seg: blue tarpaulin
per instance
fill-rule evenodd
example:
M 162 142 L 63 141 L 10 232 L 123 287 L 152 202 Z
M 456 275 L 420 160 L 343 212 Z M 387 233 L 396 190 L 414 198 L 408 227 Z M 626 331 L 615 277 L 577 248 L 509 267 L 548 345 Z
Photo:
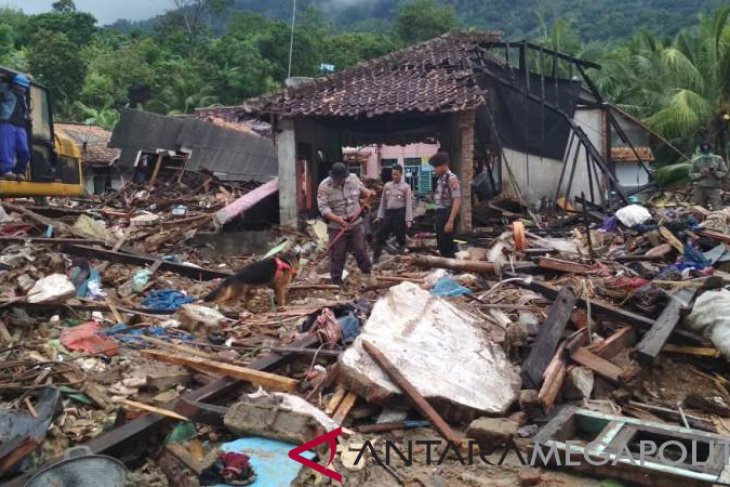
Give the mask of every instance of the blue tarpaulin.
M 269 439 L 252 437 L 237 440 L 221 445 L 221 452 L 244 453 L 250 457 L 250 463 L 257 477 L 252 486 L 257 487 L 290 487 L 300 472 L 302 465 L 289 458 L 288 454 L 296 445 Z M 302 456 L 311 460 L 316 456 L 313 452 L 303 452 Z M 228 484 L 219 484 L 214 487 L 229 487 Z

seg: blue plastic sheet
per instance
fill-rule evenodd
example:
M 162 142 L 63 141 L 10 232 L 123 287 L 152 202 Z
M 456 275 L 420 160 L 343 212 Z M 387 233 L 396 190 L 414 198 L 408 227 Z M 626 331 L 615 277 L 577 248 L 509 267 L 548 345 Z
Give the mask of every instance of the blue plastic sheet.
M 142 305 L 150 309 L 165 311 L 175 311 L 185 304 L 193 302 L 193 298 L 187 296 L 180 291 L 172 290 L 158 290 L 148 293 Z
M 458 284 L 452 277 L 447 276 L 440 278 L 431 290 L 432 294 L 439 297 L 456 297 L 471 294 L 471 290 Z
M 250 457 L 250 463 L 257 477 L 252 486 L 257 487 L 289 487 L 294 482 L 303 466 L 289 458 L 288 454 L 296 445 L 269 439 L 254 437 L 237 440 L 221 445 L 221 452 L 227 452 L 244 453 Z M 315 458 L 315 454 L 311 452 L 303 452 L 302 456 L 311 460 Z M 228 484 L 219 484 L 214 487 L 228 487 Z

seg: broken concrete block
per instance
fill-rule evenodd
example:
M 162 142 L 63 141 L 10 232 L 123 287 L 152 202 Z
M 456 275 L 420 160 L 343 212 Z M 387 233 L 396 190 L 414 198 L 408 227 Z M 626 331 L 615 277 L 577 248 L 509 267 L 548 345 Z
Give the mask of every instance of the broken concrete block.
M 43 303 L 60 302 L 75 295 L 76 290 L 72 282 L 64 274 L 53 274 L 37 281 L 30 290 L 27 297 L 28 302 L 33 303 Z
M 539 391 L 531 389 L 521 390 L 519 396 L 519 405 L 521 410 L 527 414 L 529 418 L 534 418 L 542 415 L 542 407 L 538 398 Z
M 185 304 L 180 309 L 177 316 L 183 328 L 188 331 L 193 332 L 202 327 L 207 330 L 220 329 L 229 319 L 216 310 L 205 306 L 191 304 Z
M 520 487 L 533 487 L 541 483 L 541 473 L 536 470 L 524 470 L 520 471 L 518 475 Z
M 149 226 L 157 224 L 161 220 L 161 216 L 151 213 L 143 213 L 145 214 L 138 215 L 131 218 L 130 221 L 131 224 L 137 226 Z
M 186 369 L 178 367 L 160 367 L 148 371 L 146 377 L 146 386 L 159 392 L 163 392 L 171 389 L 179 385 L 183 385 L 190 381 L 191 375 Z
M 178 391 L 173 390 L 169 390 L 161 393 L 153 397 L 153 403 L 158 406 L 164 406 L 171 403 L 179 397 Z
M 237 435 L 250 435 L 290 442 L 298 444 L 307 442 L 320 435 L 322 431 L 331 431 L 336 429 L 339 425 L 317 408 L 298 396 L 282 393 L 269 394 L 260 389 L 257 393 L 244 396 L 243 400 L 230 407 L 224 418 L 224 423 L 227 429 Z
M 363 349 L 362 341 L 370 342 L 398 367 L 399 371 L 434 408 L 446 419 L 467 421 L 486 414 L 503 415 L 517 398 L 521 383 L 517 370 L 508 360 L 503 350 L 491 342 L 483 329 L 481 320 L 462 311 L 451 303 L 433 296 L 413 283 L 405 282 L 390 289 L 386 295 L 377 302 L 361 334 L 351 347 L 340 356 L 339 363 L 346 387 L 371 403 L 405 409 L 410 405 L 398 387 L 391 382 L 382 370 Z
M 469 426 L 466 432 L 466 436 L 487 444 L 495 446 L 504 445 L 517 434 L 519 426 L 512 420 L 504 418 L 481 418 L 472 422 Z
M 585 367 L 575 367 L 570 370 L 564 390 L 566 397 L 574 399 L 590 399 L 595 383 L 595 377 L 593 371 Z

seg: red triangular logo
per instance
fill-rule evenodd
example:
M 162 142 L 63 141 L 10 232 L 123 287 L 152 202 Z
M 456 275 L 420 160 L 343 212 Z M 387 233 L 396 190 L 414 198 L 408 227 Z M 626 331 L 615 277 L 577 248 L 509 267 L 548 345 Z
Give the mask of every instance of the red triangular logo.
M 332 431 L 316 438 L 291 450 L 288 454 L 291 459 L 336 481 L 342 484 L 342 475 L 335 471 L 328 468 L 334 459 L 337 449 L 337 437 L 342 434 L 342 428 L 340 427 Z M 300 455 L 304 452 L 308 451 L 325 442 L 329 443 L 330 457 L 327 467 L 325 467 Z

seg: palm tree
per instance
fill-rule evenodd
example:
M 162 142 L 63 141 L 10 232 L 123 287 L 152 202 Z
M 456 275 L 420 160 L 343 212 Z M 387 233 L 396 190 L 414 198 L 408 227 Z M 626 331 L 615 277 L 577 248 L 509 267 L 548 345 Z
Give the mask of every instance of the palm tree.
M 211 86 L 202 84 L 200 80 L 196 78 L 188 78 L 179 76 L 172 79 L 168 86 L 163 90 L 163 95 L 167 102 L 170 108 L 169 115 L 188 114 L 198 107 L 210 106 L 217 103 L 218 99 L 213 95 Z
M 118 110 L 114 109 L 108 104 L 106 104 L 100 108 L 96 108 L 88 106 L 81 102 L 75 101 L 74 106 L 85 118 L 84 123 L 88 125 L 97 125 L 111 131 L 119 120 L 120 115 Z
M 629 42 L 610 53 L 601 62 L 605 69 L 596 74 L 597 83 L 612 100 L 645 120 L 650 127 L 688 152 L 693 152 L 699 138 L 705 136 L 712 137 L 718 146 L 727 153 L 727 133 L 730 120 L 730 6 L 725 6 L 708 15 L 701 15 L 698 26 L 681 32 L 672 40 L 658 39 L 649 33 L 643 32 Z

